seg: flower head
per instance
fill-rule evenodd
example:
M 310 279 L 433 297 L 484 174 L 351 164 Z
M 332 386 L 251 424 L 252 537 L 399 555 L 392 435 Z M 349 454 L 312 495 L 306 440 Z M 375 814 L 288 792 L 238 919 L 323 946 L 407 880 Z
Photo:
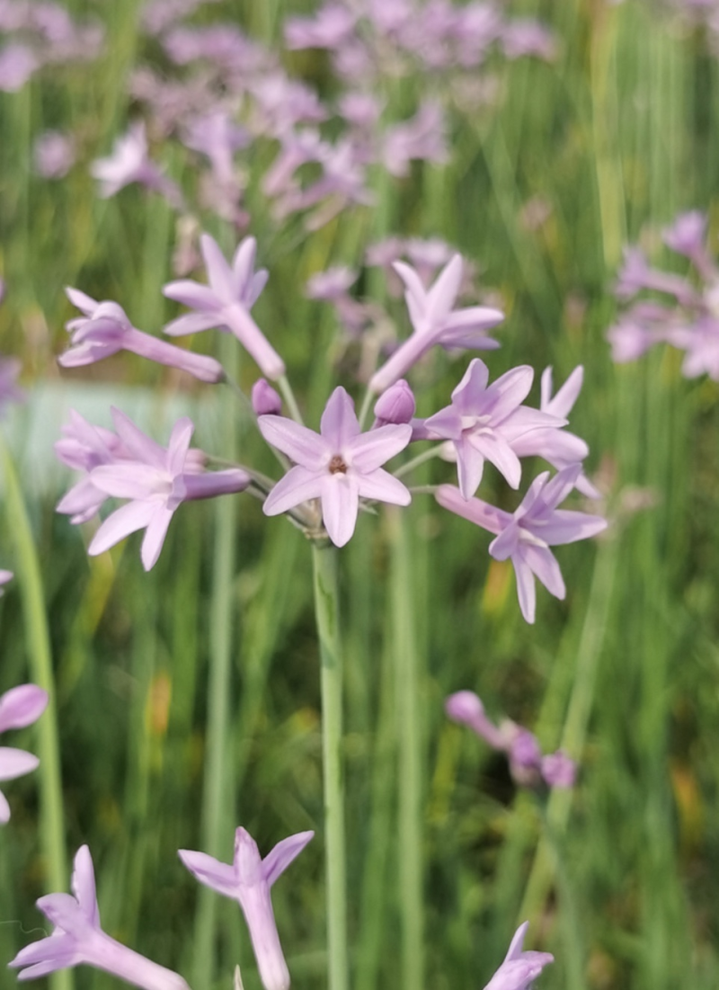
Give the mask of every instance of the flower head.
M 148 147 L 144 122 L 134 122 L 124 135 L 117 139 L 111 156 L 94 161 L 90 169 L 92 176 L 100 182 L 100 195 L 104 198 L 109 198 L 127 185 L 134 183 L 138 183 L 162 194 L 174 205 L 180 205 L 182 198 L 179 190 L 148 157 Z
M 210 285 L 202 285 L 191 280 L 181 280 L 170 283 L 163 288 L 164 295 L 189 307 L 195 311 L 178 318 L 165 327 L 165 332 L 171 335 L 183 335 L 217 327 L 232 332 L 253 357 L 265 376 L 273 380 L 281 378 L 286 370 L 284 364 L 249 314 L 267 281 L 267 272 L 263 269 L 254 272 L 256 245 L 254 238 L 245 238 L 237 248 L 230 267 L 215 240 L 209 234 L 203 234 L 200 243 Z
M 12 689 L 0 696 L 0 733 L 13 729 L 25 727 L 35 722 L 46 708 L 48 701 L 48 693 L 34 684 L 25 684 Z M 30 772 L 38 766 L 39 762 L 38 758 L 31 754 L 14 748 L 0 747 L 0 780 L 10 780 Z M 4 824 L 10 819 L 10 808 L 4 796 L 0 791 L 0 824 Z M 11 572 L 0 572 L 3 576 Z
M 362 434 L 352 400 L 343 387 L 337 387 L 329 399 L 321 420 L 320 434 L 281 416 L 260 416 L 258 425 L 267 442 L 287 455 L 295 464 L 273 488 L 263 506 L 266 515 L 277 515 L 311 499 L 320 499 L 324 526 L 331 541 L 338 547 L 345 545 L 354 533 L 361 498 L 408 506 L 411 500 L 409 489 L 380 466 L 407 446 L 413 430 L 409 424 L 385 425 Z
M 278 843 L 265 858 L 261 859 L 256 842 L 243 827 L 236 829 L 233 864 L 225 864 L 202 852 L 180 850 L 179 855 L 183 863 L 200 882 L 222 894 L 238 901 L 247 922 L 264 990 L 287 990 L 290 984 L 289 974 L 280 943 L 271 902 L 270 889 L 273 884 L 313 837 L 314 832 L 308 831 L 290 836 Z
M 93 862 L 88 848 L 85 844 L 78 851 L 75 857 L 71 884 L 74 896 L 62 893 L 46 895 L 37 901 L 37 906 L 54 925 L 53 934 L 23 948 L 8 966 L 21 969 L 17 978 L 22 981 L 41 977 L 58 970 L 86 964 L 114 975 L 144 990 L 189 990 L 185 980 L 177 974 L 149 960 L 118 942 L 102 931 L 96 895 Z

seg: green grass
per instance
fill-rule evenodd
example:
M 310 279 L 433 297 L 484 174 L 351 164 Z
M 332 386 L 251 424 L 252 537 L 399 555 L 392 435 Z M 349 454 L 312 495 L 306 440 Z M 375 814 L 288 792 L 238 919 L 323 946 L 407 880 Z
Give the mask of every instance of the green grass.
M 407 765 L 396 718 L 404 700 L 395 641 L 401 622 L 416 646 L 417 759 L 421 774 L 425 984 L 438 990 L 486 984 L 519 921 L 529 918 L 533 943 L 556 954 L 539 984 L 549 990 L 713 990 L 719 983 L 716 878 L 719 867 L 719 612 L 717 389 L 711 382 L 682 380 L 676 355 L 658 353 L 635 365 L 612 367 L 604 334 L 615 313 L 611 287 L 626 239 L 668 223 L 679 208 L 707 208 L 717 226 L 719 68 L 700 33 L 683 32 L 641 0 L 617 5 L 569 0 L 512 5 L 554 24 L 561 41 L 557 62 L 498 63 L 502 103 L 458 122 L 452 136 L 457 155 L 447 169 L 416 168 L 408 181 L 385 181 L 379 215 L 359 210 L 300 242 L 279 237 L 258 249 L 272 276 L 255 316 L 287 361 L 308 423 L 314 425 L 336 378 L 323 357 L 335 330 L 330 314 L 302 297 L 302 280 L 325 263 L 357 260 L 373 231 L 444 236 L 480 265 L 482 285 L 500 290 L 508 313 L 501 350 L 488 359 L 494 377 L 516 363 L 553 364 L 558 383 L 580 362 L 587 377 L 571 426 L 591 444 L 591 465 L 614 478 L 607 511 L 615 520 L 605 539 L 557 552 L 570 594 L 562 604 L 539 589 L 537 625 L 523 624 L 510 573 L 488 560 L 486 537 L 419 495 L 403 518 L 408 558 L 401 563 L 392 518 L 365 516 L 340 559 L 345 672 L 349 922 L 353 986 L 365 990 L 401 982 L 401 878 L 407 868 L 400 787 Z M 228 989 L 238 960 L 248 989 L 260 987 L 246 933 L 235 904 L 204 898 L 175 855 L 178 848 L 206 848 L 229 860 L 236 824 L 247 827 L 264 852 L 286 834 L 314 827 L 317 837 L 274 888 L 275 912 L 296 988 L 325 982 L 322 792 L 318 646 L 313 621 L 310 547 L 284 519 L 265 519 L 258 504 L 241 495 L 231 509 L 197 503 L 181 507 L 155 570 L 142 572 L 136 537 L 106 558 L 87 559 L 81 533 L 52 510 L 65 482 L 41 471 L 61 424 L 51 415 L 31 433 L 70 316 L 63 285 L 119 301 L 142 328 L 156 333 L 171 314 L 158 289 L 170 276 L 174 221 L 165 205 L 130 188 L 111 201 L 98 201 L 83 166 L 61 183 L 42 182 L 29 169 L 32 138 L 49 124 L 84 127 L 90 158 L 107 152 L 129 115 L 121 84 L 138 48 L 134 5 L 110 4 L 110 49 L 103 67 L 72 67 L 0 99 L 0 268 L 9 290 L 0 310 L 0 350 L 23 357 L 30 410 L 9 416 L 6 431 L 16 457 L 41 565 L 57 693 L 67 852 L 91 844 L 105 930 L 190 979 L 194 990 Z M 476 689 L 490 711 L 536 728 L 545 749 L 565 743 L 583 766 L 576 791 L 541 803 L 513 789 L 501 760 L 443 716 L 443 697 L 460 688 Z M 0 836 L 0 960 L 8 960 L 43 922 L 32 902 L 48 889 L 50 866 L 42 853 L 37 773 L 5 786 L 14 816 Z M 69 403 L 87 401 L 82 381 L 104 382 L 109 406 L 117 379 L 132 382 L 150 424 L 175 401 L 205 408 L 197 444 L 222 455 L 227 417 L 240 412 L 229 393 L 208 411 L 204 393 L 177 394 L 177 380 L 130 357 L 61 378 Z M 0 691 L 33 676 L 18 580 L 0 601 Z M 465 365 L 438 358 L 425 371 L 420 414 L 439 408 Z M 224 4 L 263 38 L 275 37 L 287 4 Z M 6 482 L 0 564 L 20 571 Z M 621 518 L 622 493 L 638 485 L 653 490 L 654 508 Z M 235 440 L 245 455 L 270 473 L 275 463 L 249 430 Z M 539 229 L 526 229 L 521 208 L 534 196 L 546 200 L 552 211 Z M 399 564 L 412 575 L 412 614 L 397 617 Z M 79 990 L 110 988 L 111 978 L 78 970 Z M 231 640 L 218 646 L 218 617 L 226 609 L 234 617 Z M 37 750 L 39 733 L 31 728 L 8 742 Z M 447 479 L 447 469 L 434 463 L 423 468 L 426 483 Z M 508 496 L 488 470 L 485 498 Z M 247 358 L 239 378 L 250 386 L 256 370 Z M 203 924 L 217 930 L 196 956 Z M 231 552 L 222 570 L 217 547 Z

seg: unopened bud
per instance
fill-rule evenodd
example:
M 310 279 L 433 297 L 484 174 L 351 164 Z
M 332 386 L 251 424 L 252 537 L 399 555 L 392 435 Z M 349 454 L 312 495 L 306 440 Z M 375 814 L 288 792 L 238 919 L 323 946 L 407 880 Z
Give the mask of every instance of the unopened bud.
M 375 426 L 390 424 L 405 424 L 411 421 L 416 409 L 416 403 L 411 388 L 404 379 L 399 379 L 380 396 L 374 407 L 374 411 L 376 419 Z
M 251 401 L 254 412 L 258 415 L 277 415 L 281 414 L 282 406 L 282 401 L 280 396 L 274 388 L 262 377 L 253 385 L 251 393 Z

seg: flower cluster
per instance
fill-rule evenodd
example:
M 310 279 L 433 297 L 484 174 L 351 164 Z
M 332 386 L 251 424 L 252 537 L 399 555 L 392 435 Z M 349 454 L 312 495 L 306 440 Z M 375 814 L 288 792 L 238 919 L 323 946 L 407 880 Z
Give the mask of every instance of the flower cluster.
M 537 787 L 542 780 L 549 787 L 573 787 L 576 775 L 576 765 L 562 750 L 543 756 L 537 738 L 527 729 L 509 720 L 504 720 L 498 727 L 487 718 L 481 699 L 473 692 L 465 690 L 449 696 L 445 702 L 445 710 L 448 717 L 457 723 L 466 725 L 495 750 L 506 753 L 512 778 L 521 786 Z
M 684 375 L 691 378 L 704 374 L 719 382 L 719 268 L 707 249 L 707 217 L 697 210 L 679 215 L 663 235 L 664 242 L 669 249 L 688 260 L 692 269 L 692 278 L 658 270 L 650 266 L 643 251 L 636 247 L 627 249 L 616 287 L 617 297 L 622 301 L 633 301 L 607 333 L 614 361 L 622 363 L 636 359 L 658 343 L 669 344 L 685 353 L 682 369 Z M 637 296 L 647 292 L 653 293 L 653 297 Z

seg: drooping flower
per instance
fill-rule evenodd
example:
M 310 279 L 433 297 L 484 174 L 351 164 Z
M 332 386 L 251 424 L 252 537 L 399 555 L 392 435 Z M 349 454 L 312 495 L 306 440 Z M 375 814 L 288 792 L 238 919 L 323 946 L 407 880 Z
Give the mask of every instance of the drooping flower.
M 270 889 L 273 884 L 313 837 L 314 832 L 310 831 L 295 834 L 279 842 L 263 860 L 260 856 L 256 842 L 243 827 L 236 829 L 233 864 L 225 864 L 202 852 L 180 850 L 179 855 L 183 863 L 200 882 L 223 895 L 237 900 L 246 919 L 264 990 L 288 990 L 290 979 L 278 935 L 271 902 Z
M 485 334 L 488 329 L 502 322 L 504 315 L 501 311 L 488 307 L 476 306 L 458 310 L 454 308 L 462 277 L 462 257 L 457 254 L 448 263 L 439 275 L 431 288 L 426 290 L 415 269 L 402 262 L 394 262 L 394 268 L 406 285 L 405 297 L 414 332 L 395 352 L 389 360 L 374 374 L 369 383 L 370 389 L 379 394 L 400 378 L 435 344 L 448 348 L 494 349 L 500 345 Z
M 273 488 L 262 507 L 266 515 L 277 515 L 311 499 L 320 499 L 324 526 L 331 541 L 338 547 L 344 546 L 353 535 L 361 498 L 408 506 L 411 500 L 409 489 L 380 466 L 404 449 L 410 441 L 412 430 L 409 424 L 385 425 L 361 434 L 353 401 L 341 385 L 334 390 L 322 416 L 319 434 L 287 418 L 276 416 L 260 416 L 258 425 L 267 442 L 287 455 L 295 464 Z
M 226 375 L 219 362 L 208 356 L 196 354 L 158 339 L 133 327 L 124 311 L 117 303 L 109 301 L 98 302 L 77 289 L 67 288 L 66 292 L 70 300 L 84 315 L 68 321 L 66 327 L 71 335 L 71 347 L 58 358 L 58 363 L 64 367 L 77 367 L 91 364 L 124 350 L 132 352 L 155 362 L 186 371 L 203 382 L 216 383 L 223 381 Z
M 533 371 L 528 365 L 512 369 L 488 386 L 489 369 L 480 359 L 474 358 L 452 394 L 452 404 L 425 420 L 425 429 L 437 437 L 451 441 L 456 451 L 460 492 L 466 498 L 473 497 L 481 481 L 485 459 L 494 464 L 513 488 L 518 488 L 521 476 L 521 464 L 514 445 L 525 435 L 539 429 L 557 428 L 566 424 L 566 420 L 545 411 L 531 409 L 521 404 L 529 392 L 533 379 Z
M 130 500 L 106 518 L 97 531 L 88 548 L 90 556 L 102 553 L 133 532 L 146 529 L 140 556 L 145 570 L 151 569 L 158 559 L 173 513 L 183 501 L 206 498 L 243 491 L 251 482 L 250 476 L 240 468 L 211 472 L 198 471 L 197 460 L 188 449 L 194 426 L 190 419 L 183 416 L 173 428 L 167 449 L 147 437 L 125 414 L 113 408 L 112 414 L 117 436 L 93 433 L 83 428 L 84 421 L 78 416 L 77 425 L 82 428 L 83 440 L 74 452 L 81 458 L 86 458 L 89 470 L 85 488 L 75 487 L 58 506 L 58 511 L 74 514 L 74 522 L 91 517 L 107 495 Z M 121 457 L 112 455 L 119 440 Z M 69 438 L 69 449 L 73 451 L 73 438 Z
M 36 903 L 38 908 L 55 925 L 51 935 L 23 948 L 8 965 L 20 969 L 18 980 L 23 981 L 38 978 L 59 970 L 85 964 L 109 973 L 145 990 L 189 990 L 187 983 L 180 975 L 144 957 L 110 937 L 101 928 L 96 894 L 93 864 L 88 846 L 84 845 L 76 853 L 71 884 L 74 897 L 64 893 L 56 893 L 40 897 Z
M 474 692 L 465 690 L 454 693 L 445 700 L 445 713 L 454 721 L 468 726 L 494 749 L 507 754 L 512 778 L 521 786 L 536 787 L 542 778 L 549 787 L 573 787 L 576 774 L 576 765 L 564 752 L 560 751 L 544 756 L 536 738 L 530 731 L 510 720 L 505 720 L 497 727 L 487 718 L 482 702 Z
M 13 729 L 23 728 L 34 723 L 44 711 L 48 702 L 48 693 L 34 684 L 26 684 L 11 689 L 0 696 L 0 733 Z M 0 781 L 15 779 L 32 771 L 38 766 L 39 761 L 37 757 L 22 750 L 6 747 L 0 747 Z M 0 824 L 4 824 L 10 819 L 10 808 L 4 795 L 0 791 Z M 13 576 L 10 572 L 4 571 L 0 575 L 9 575 L 5 580 Z
M 250 315 L 250 311 L 265 286 L 268 277 L 265 269 L 254 271 L 256 245 L 255 238 L 247 237 L 238 246 L 230 267 L 215 240 L 209 234 L 203 234 L 200 243 L 210 285 L 202 285 L 191 280 L 182 280 L 169 283 L 163 289 L 163 294 L 195 311 L 175 319 L 164 328 L 169 335 L 183 335 L 213 328 L 230 331 L 254 358 L 264 375 L 272 380 L 280 379 L 285 373 L 285 365 Z
M 562 470 L 549 481 L 549 472 L 544 472 L 534 480 L 518 509 L 512 515 L 475 498 L 466 501 L 457 487 L 446 485 L 439 486 L 435 494 L 440 505 L 497 535 L 488 548 L 490 553 L 497 560 L 511 559 L 515 571 L 520 608 L 527 623 L 534 623 L 536 603 L 535 577 L 557 598 L 563 599 L 567 591 L 557 562 L 549 548 L 594 536 L 606 528 L 607 521 L 599 516 L 556 508 L 575 487 L 581 468 L 577 463 Z
M 554 957 L 549 953 L 533 951 L 523 951 L 523 943 L 528 927 L 528 922 L 524 922 L 518 929 L 513 938 L 505 959 L 484 990 L 529 990 L 534 981 L 541 973 L 544 967 L 554 961 Z

